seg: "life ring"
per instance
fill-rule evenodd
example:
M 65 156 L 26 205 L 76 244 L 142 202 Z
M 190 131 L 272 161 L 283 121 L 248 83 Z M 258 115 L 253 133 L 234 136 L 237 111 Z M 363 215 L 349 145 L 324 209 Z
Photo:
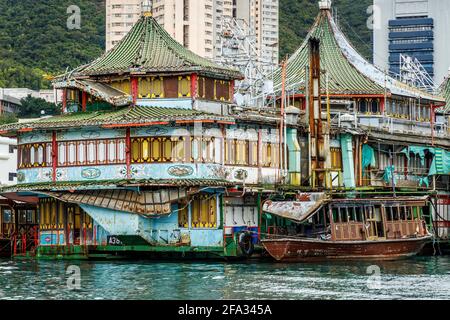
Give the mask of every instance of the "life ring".
M 247 257 L 251 257 L 254 251 L 254 245 L 252 240 L 252 235 L 249 231 L 245 231 L 241 233 L 240 232 L 238 243 L 241 250 L 243 254 Z

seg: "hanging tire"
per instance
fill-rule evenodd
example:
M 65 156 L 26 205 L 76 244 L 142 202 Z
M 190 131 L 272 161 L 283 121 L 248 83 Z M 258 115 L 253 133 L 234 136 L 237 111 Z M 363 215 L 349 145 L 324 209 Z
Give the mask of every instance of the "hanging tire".
M 254 251 L 254 245 L 252 240 L 252 235 L 250 232 L 246 231 L 239 234 L 238 243 L 241 250 L 244 256 L 249 257 L 251 257 Z

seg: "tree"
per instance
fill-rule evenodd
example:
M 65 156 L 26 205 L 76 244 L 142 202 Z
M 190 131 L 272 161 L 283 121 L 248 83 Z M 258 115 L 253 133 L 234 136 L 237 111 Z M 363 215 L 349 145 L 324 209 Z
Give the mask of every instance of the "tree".
M 43 115 L 55 115 L 60 114 L 60 107 L 43 99 L 39 98 L 31 97 L 33 96 L 29 95 L 21 100 L 21 107 L 19 113 L 19 118 L 35 118 L 39 117 Z
M 0 115 L 0 125 L 8 124 L 17 122 L 18 120 L 15 114 L 7 113 L 5 113 Z

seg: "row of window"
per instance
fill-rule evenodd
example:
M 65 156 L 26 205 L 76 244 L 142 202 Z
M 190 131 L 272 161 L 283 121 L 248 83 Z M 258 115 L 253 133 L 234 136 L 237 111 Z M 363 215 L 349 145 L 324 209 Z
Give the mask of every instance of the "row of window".
M 18 167 L 21 169 L 25 168 L 42 167 L 52 166 L 52 147 L 51 143 L 37 143 L 33 144 L 20 145 L 18 148 Z
M 138 79 L 138 98 L 176 98 L 191 97 L 191 76 L 180 76 L 178 77 L 147 77 Z M 199 77 L 197 84 L 198 97 L 210 100 L 230 101 L 232 96 L 231 91 L 231 85 L 230 81 L 221 80 L 217 80 L 209 78 Z M 124 80 L 112 82 L 111 85 L 115 88 L 126 93 L 131 94 L 131 83 L 129 79 L 124 79 Z
M 361 207 L 357 207 L 339 207 L 333 209 L 333 220 L 335 223 L 362 222 L 366 221 L 368 219 L 372 219 L 382 222 L 380 207 L 376 207 L 368 206 Z M 399 206 L 397 207 L 385 207 L 386 219 L 388 221 L 412 221 L 420 217 L 421 209 L 420 207 Z
M 394 159 L 390 159 L 389 152 L 384 150 L 375 151 L 375 167 L 373 168 L 371 167 L 367 169 L 369 171 L 376 168 L 385 168 L 391 166 L 393 161 L 394 168 L 400 177 L 403 173 L 407 174 L 420 175 L 428 175 L 429 169 L 431 162 L 430 156 L 426 155 L 425 159 L 422 159 L 419 155 L 415 154 L 409 154 L 409 160 L 404 153 L 394 153 L 393 158 Z
M 67 225 L 73 231 L 77 232 L 83 226 L 91 229 L 93 225 L 93 221 L 91 217 L 82 210 L 79 206 L 72 204 L 64 204 L 63 202 L 50 198 L 46 198 L 44 199 L 40 199 L 39 208 L 40 217 L 39 221 L 42 229 L 62 229 Z
M 419 121 L 429 121 L 431 116 L 430 107 L 425 105 L 412 104 L 407 101 L 397 100 L 388 100 L 385 107 L 385 113 L 388 115 L 393 117 L 409 119 Z M 375 99 L 362 99 L 357 101 L 357 108 L 359 113 L 372 114 L 381 114 L 380 101 Z
M 126 152 L 125 139 L 107 139 L 103 140 L 91 140 L 63 142 L 58 142 L 58 166 L 104 165 L 113 164 L 121 164 L 126 162 L 125 156 Z M 27 144 L 19 146 L 18 159 L 19 168 L 52 167 L 52 143 L 38 143 L 36 144 Z
M 278 143 L 263 142 L 259 147 L 258 142 L 238 139 L 224 139 L 213 137 L 149 137 L 131 138 L 131 163 L 190 163 L 197 162 L 222 164 L 222 157 L 227 165 L 257 166 L 277 168 L 279 164 L 280 152 Z M 126 139 L 103 139 L 101 140 L 91 140 L 58 142 L 57 163 L 59 167 L 71 166 L 124 164 L 126 160 Z M 52 167 L 52 143 L 37 143 L 20 145 L 18 158 L 19 168 Z M 341 168 L 341 156 L 333 148 L 332 152 L 333 158 L 332 162 L 334 167 Z M 261 159 L 259 159 L 259 152 L 261 148 Z
M 182 162 L 189 163 L 193 162 L 214 163 L 220 164 L 222 157 L 222 149 L 223 139 L 212 137 L 205 137 L 201 138 L 193 137 L 154 137 L 150 138 L 132 138 L 132 163 L 138 163 L 161 162 Z M 225 150 L 224 155 L 225 164 L 229 165 L 258 166 L 258 154 L 259 150 L 257 142 L 237 139 L 225 139 L 223 149 Z M 279 167 L 279 144 L 263 142 L 261 148 L 262 153 L 261 166 L 266 167 Z

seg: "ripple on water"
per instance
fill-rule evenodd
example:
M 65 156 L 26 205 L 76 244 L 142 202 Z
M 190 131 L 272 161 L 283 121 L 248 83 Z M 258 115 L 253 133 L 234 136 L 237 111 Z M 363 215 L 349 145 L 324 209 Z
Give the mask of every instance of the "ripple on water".
M 367 267 L 371 265 L 366 263 L 344 263 L 302 264 L 250 263 L 237 264 L 215 263 L 163 263 L 142 261 L 138 262 L 98 262 L 26 261 L 0 261 L 0 299 L 90 299 L 94 300 L 113 299 L 419 299 L 450 299 L 450 257 L 423 258 L 394 262 L 378 262 L 381 272 L 379 288 L 369 289 Z M 72 264 L 79 265 L 81 272 L 81 290 L 70 290 L 67 286 L 66 268 Z

